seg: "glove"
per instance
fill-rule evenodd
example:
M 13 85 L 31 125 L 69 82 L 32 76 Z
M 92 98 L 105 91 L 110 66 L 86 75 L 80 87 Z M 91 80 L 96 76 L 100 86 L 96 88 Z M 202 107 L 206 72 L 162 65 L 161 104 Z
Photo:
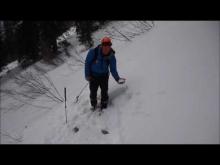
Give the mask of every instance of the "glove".
M 124 84 L 126 79 L 124 78 L 119 78 L 118 82 L 117 80 L 118 84 Z
M 91 76 L 87 76 L 89 77 L 86 77 L 87 82 L 88 81 L 92 81 L 92 77 Z

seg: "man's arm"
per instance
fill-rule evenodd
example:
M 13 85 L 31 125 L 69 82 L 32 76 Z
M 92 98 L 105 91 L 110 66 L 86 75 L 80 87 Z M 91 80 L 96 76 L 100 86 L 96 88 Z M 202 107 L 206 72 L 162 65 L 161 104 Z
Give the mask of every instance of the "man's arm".
M 120 78 L 117 71 L 116 59 L 114 53 L 110 59 L 110 71 L 116 82 L 117 80 L 117 83 Z
M 90 49 L 87 55 L 85 62 L 85 78 L 88 79 L 88 77 L 91 77 L 91 67 L 94 56 L 94 51 L 91 49 Z

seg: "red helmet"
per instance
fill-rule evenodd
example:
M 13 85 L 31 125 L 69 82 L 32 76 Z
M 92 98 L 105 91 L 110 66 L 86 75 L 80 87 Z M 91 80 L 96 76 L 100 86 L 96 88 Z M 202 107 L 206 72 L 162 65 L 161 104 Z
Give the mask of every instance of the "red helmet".
M 112 45 L 111 39 L 108 37 L 104 37 L 103 39 L 102 37 L 101 44 L 108 44 Z

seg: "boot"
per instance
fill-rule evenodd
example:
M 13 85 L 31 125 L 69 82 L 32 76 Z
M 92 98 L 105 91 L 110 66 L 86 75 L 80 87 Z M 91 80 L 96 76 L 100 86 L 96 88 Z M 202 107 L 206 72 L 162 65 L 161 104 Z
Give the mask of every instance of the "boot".
M 94 112 L 96 110 L 96 106 L 91 106 L 90 110 Z
M 101 106 L 101 110 L 108 108 L 107 107 L 107 103 L 102 103 Z

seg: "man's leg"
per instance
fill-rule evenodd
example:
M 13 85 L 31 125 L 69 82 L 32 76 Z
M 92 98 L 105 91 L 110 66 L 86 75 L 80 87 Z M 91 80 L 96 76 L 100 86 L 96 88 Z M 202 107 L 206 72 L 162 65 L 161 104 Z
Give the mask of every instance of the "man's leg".
M 102 77 L 100 81 L 101 95 L 101 108 L 107 108 L 108 100 L 109 96 L 108 98 L 108 84 L 109 76 L 104 76 L 106 77 Z
M 90 98 L 91 104 L 94 108 L 97 104 L 97 96 L 98 84 L 97 79 L 93 78 L 92 82 L 91 80 L 89 84 L 90 92 Z

